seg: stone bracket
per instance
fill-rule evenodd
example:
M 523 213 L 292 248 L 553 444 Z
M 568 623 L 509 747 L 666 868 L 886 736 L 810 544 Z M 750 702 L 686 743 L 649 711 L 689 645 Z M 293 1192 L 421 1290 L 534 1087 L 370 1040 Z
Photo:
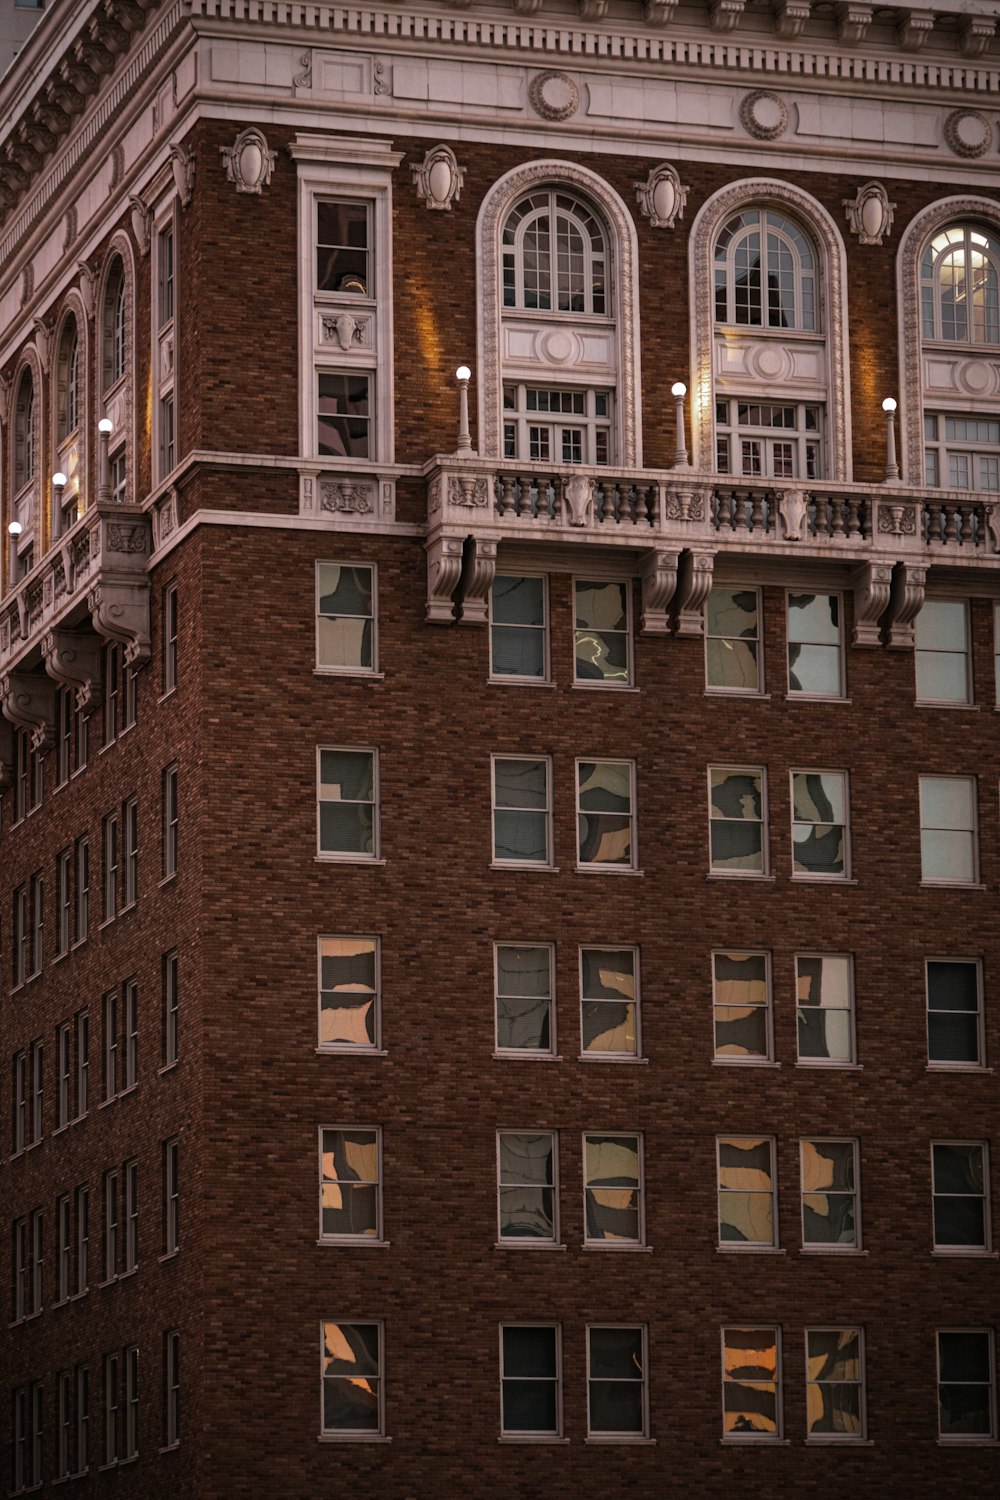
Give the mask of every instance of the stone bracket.
M 854 573 L 853 611 L 854 617 L 852 644 L 859 647 L 878 647 L 881 643 L 880 621 L 889 603 L 893 569 L 892 564 L 887 562 L 862 564 Z
M 670 627 L 668 609 L 676 590 L 681 550 L 653 549 L 643 555 L 641 570 L 642 592 L 642 608 L 640 627 L 642 634 L 668 634 Z
M 438 534 L 428 540 L 425 546 L 427 552 L 428 566 L 426 619 L 428 623 L 451 625 L 454 621 L 455 615 L 453 596 L 462 576 L 464 541 L 463 537 Z
M 91 633 L 57 628 L 47 633 L 42 641 L 41 646 L 46 671 L 58 684 L 74 690 L 76 709 L 81 712 L 90 711 L 100 703 L 102 695 L 102 642 Z
M 898 563 L 893 572 L 888 611 L 885 622 L 886 644 L 890 649 L 914 649 L 915 635 L 914 621 L 924 603 L 927 568 L 907 563 Z
M 681 554 L 675 607 L 676 633 L 683 637 L 704 638 L 704 605 L 712 586 L 715 552 L 700 550 L 686 550 Z
M 12 672 L 0 679 L 0 707 L 4 716 L 15 728 L 28 731 L 32 751 L 45 752 L 55 744 L 55 702 L 56 686 L 53 679 L 44 674 Z
M 464 544 L 458 617 L 462 624 L 484 624 L 488 622 L 489 599 L 496 572 L 497 544 L 495 540 L 470 536 Z
M 109 642 L 122 644 L 125 649 L 125 664 L 139 667 L 149 661 L 151 652 L 149 586 L 147 581 L 118 580 L 105 578 L 89 592 L 87 602 L 95 631 Z
M 0 714 L 0 790 L 4 790 L 12 786 L 13 776 L 13 746 L 14 726 L 4 717 Z

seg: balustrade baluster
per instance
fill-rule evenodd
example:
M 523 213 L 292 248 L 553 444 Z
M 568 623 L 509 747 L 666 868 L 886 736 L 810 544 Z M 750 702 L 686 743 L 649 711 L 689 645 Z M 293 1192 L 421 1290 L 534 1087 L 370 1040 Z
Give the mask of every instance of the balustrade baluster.
M 942 541 L 941 530 L 941 514 L 942 508 L 939 502 L 931 502 L 926 507 L 926 541 L 931 542 L 938 542 Z
M 944 509 L 946 521 L 944 535 L 945 545 L 957 542 L 958 536 L 957 522 L 958 518 L 958 506 L 945 504 Z
M 962 544 L 966 544 L 972 541 L 973 527 L 973 518 L 974 508 L 970 505 L 963 505 L 960 509 L 961 519 L 960 540 Z
M 600 508 L 600 518 L 605 522 L 615 519 L 616 486 L 610 480 L 601 484 L 603 495 L 603 502 Z M 595 511 L 597 510 L 595 495 Z
M 755 489 L 751 496 L 750 527 L 751 533 L 765 530 L 764 503 L 764 492 Z
M 862 530 L 861 503 L 858 497 L 854 495 L 848 495 L 846 507 L 846 535 L 851 536 L 858 535 Z
M 844 515 L 844 501 L 839 497 L 833 497 L 831 504 L 831 535 L 837 537 L 843 536 L 845 532 Z
M 830 509 L 828 496 L 816 495 L 814 499 L 814 511 L 811 530 L 815 536 L 825 537 L 829 535 L 830 523 L 829 515 Z
M 750 498 L 748 492 L 738 492 L 734 495 L 733 518 L 733 529 L 737 532 L 743 532 L 748 530 L 747 510 Z
M 514 481 L 513 476 L 505 473 L 501 478 L 501 493 L 498 508 L 502 517 L 510 514 L 515 510 Z
M 733 492 L 729 490 L 719 490 L 718 495 L 718 512 L 717 525 L 718 529 L 732 529 L 733 519 Z

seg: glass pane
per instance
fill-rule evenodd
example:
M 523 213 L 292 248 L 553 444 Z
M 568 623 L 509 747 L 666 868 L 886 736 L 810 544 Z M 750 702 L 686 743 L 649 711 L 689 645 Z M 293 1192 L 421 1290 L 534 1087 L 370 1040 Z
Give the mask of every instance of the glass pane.
M 961 1385 L 941 1384 L 940 1389 L 940 1429 L 942 1436 L 988 1436 L 992 1433 L 990 1390 L 989 1385 Z
M 724 1429 L 727 1434 L 740 1434 L 761 1433 L 773 1435 L 777 1432 L 777 1394 L 775 1385 L 753 1383 L 745 1381 L 727 1380 L 724 1387 Z
M 556 1385 L 554 1380 L 526 1380 L 504 1379 L 502 1400 L 503 1416 L 503 1427 L 506 1432 L 536 1432 L 553 1433 L 557 1431 Z
M 921 834 L 922 875 L 924 879 L 934 879 L 962 883 L 972 883 L 975 874 L 973 839 L 972 833 L 931 831 L 924 830 Z
M 793 644 L 788 646 L 789 668 L 789 692 L 838 697 L 841 691 L 840 660 L 839 647 L 806 644 Z
M 707 660 L 707 684 L 712 687 L 738 689 L 755 692 L 759 686 L 757 642 L 723 639 L 709 639 L 706 646 Z
M 518 946 L 504 945 L 497 948 L 498 991 L 503 995 L 540 997 L 549 995 L 550 979 L 550 949 L 540 946 Z
M 861 1436 L 861 1387 L 856 1384 L 810 1384 L 807 1389 L 808 1435 L 837 1434 L 852 1436 Z
M 553 1193 L 552 1188 L 534 1188 L 526 1186 L 501 1186 L 499 1193 L 500 1237 L 507 1238 L 552 1240 L 554 1236 Z
M 969 700 L 967 664 L 966 655 L 938 652 L 917 652 L 916 654 L 916 694 L 918 699 L 929 701 L 963 703 Z
M 712 770 L 711 775 L 711 810 L 713 818 L 754 820 L 759 822 L 762 816 L 761 775 L 757 772 L 741 770 Z
M 321 796 L 326 801 L 352 801 L 371 802 L 373 798 L 373 757 L 371 753 L 330 750 L 322 750 L 320 757 Z
M 642 1334 L 641 1328 L 592 1328 L 589 1332 L 590 1372 L 592 1378 L 641 1381 L 643 1375 Z
M 711 590 L 707 604 L 707 629 L 709 634 L 731 640 L 739 639 L 756 640 L 758 633 L 757 606 L 757 594 L 755 590 L 743 590 L 737 591 L 716 587 Z
M 596 583 L 576 581 L 575 589 L 576 629 L 581 630 L 606 631 L 624 631 L 627 627 L 627 586 L 623 583 Z
M 553 1183 L 552 1136 L 548 1133 L 538 1133 L 530 1134 L 503 1132 L 499 1138 L 499 1168 L 502 1183 L 549 1185 Z
M 857 1241 L 855 1217 L 855 1200 L 853 1195 L 832 1193 L 807 1194 L 803 1198 L 803 1237 L 806 1244 L 836 1244 L 853 1247 Z
M 842 824 L 846 821 L 845 800 L 845 787 L 843 774 L 830 772 L 805 772 L 793 774 L 793 817 L 797 820 L 822 824 Z
M 915 643 L 917 651 L 965 652 L 967 648 L 967 614 L 965 602 L 931 600 L 925 602 L 917 615 L 915 623 Z
M 577 680 L 598 680 L 628 683 L 628 634 L 599 633 L 592 631 L 576 631 L 575 674 Z
M 589 1052 L 602 1052 L 634 1056 L 637 1051 L 636 1018 L 637 1009 L 634 1004 L 621 1004 L 609 1002 L 584 1002 L 582 1009 L 583 1050 Z
M 341 615 L 370 617 L 372 613 L 372 572 L 370 568 L 351 566 L 347 567 L 337 564 L 319 564 L 319 613 L 335 616 Z
M 641 1434 L 644 1430 L 643 1397 L 643 1386 L 640 1380 L 624 1381 L 606 1381 L 591 1379 L 589 1389 L 589 1428 L 592 1433 L 624 1433 Z
M 983 1146 L 977 1145 L 938 1145 L 933 1146 L 934 1184 L 936 1194 L 983 1194 L 985 1189 L 984 1161 L 985 1155 Z
M 763 870 L 762 841 L 761 824 L 713 821 L 711 827 L 711 864 L 714 869 L 734 869 Z
M 544 580 L 540 577 L 518 577 L 498 574 L 494 582 L 492 596 L 492 617 L 494 624 L 542 627 L 544 623 Z
M 545 761 L 530 760 L 498 759 L 494 764 L 496 806 L 501 808 L 542 809 L 547 808 L 547 765 Z
M 632 831 L 630 816 L 584 814 L 578 818 L 579 863 L 630 865 L 632 861 Z
M 324 1183 L 322 1191 L 322 1233 L 326 1236 L 364 1236 L 374 1238 L 377 1234 L 377 1188 L 372 1185 L 355 1185 L 336 1183 Z
M 537 1000 L 500 997 L 497 1002 L 497 1044 L 499 1049 L 549 1051 L 551 1046 L 550 1035 L 550 1006 L 548 1000 Z
M 365 375 L 345 375 L 322 374 L 318 377 L 317 428 L 318 453 L 322 456 L 344 456 L 369 457 L 369 377 Z
M 938 1336 L 939 1346 L 940 1376 L 943 1381 L 954 1382 L 989 1383 L 992 1375 L 989 1334 L 984 1331 L 970 1330 L 941 1332 Z
M 373 1046 L 375 1042 L 375 1001 L 373 996 L 324 993 L 322 997 L 319 1040 L 321 1045 L 344 1045 Z
M 359 1376 L 375 1376 L 379 1375 L 378 1354 L 378 1326 L 373 1324 L 350 1325 L 346 1324 L 326 1323 L 324 1327 L 324 1375 L 343 1375 L 353 1378 Z
M 633 999 L 635 994 L 634 951 L 627 949 L 605 949 L 589 948 L 582 951 L 582 973 L 583 993 L 588 998 L 624 998 Z
M 323 666 L 338 666 L 371 669 L 373 664 L 372 645 L 372 620 L 350 617 L 332 619 L 321 616 L 318 621 L 318 665 Z
M 985 1242 L 984 1204 L 982 1198 L 966 1198 L 955 1196 L 938 1198 L 934 1202 L 934 1239 L 937 1246 L 980 1248 Z
M 839 596 L 822 594 L 791 594 L 788 598 L 788 642 L 820 644 L 839 644 Z
M 320 807 L 320 848 L 322 852 L 357 853 L 370 854 L 374 853 L 371 805 L 360 803 L 321 802 Z
M 970 778 L 925 776 L 920 778 L 921 795 L 922 827 L 932 829 L 969 830 L 973 827 L 973 784 Z
M 495 676 L 505 676 L 541 679 L 545 678 L 545 639 L 543 631 L 534 628 L 506 627 L 495 626 L 492 633 L 492 671 Z
M 977 1012 L 979 1007 L 978 998 L 978 969 L 975 963 L 960 962 L 932 961 L 927 965 L 928 1005 L 932 1010 Z
M 320 939 L 321 981 L 324 990 L 373 990 L 375 986 L 375 943 L 373 939 L 349 937 L 332 937 Z
M 802 1141 L 801 1149 L 802 1184 L 805 1191 L 833 1190 L 853 1192 L 855 1185 L 855 1155 L 853 1143 L 849 1141 Z
M 850 1004 L 850 961 L 847 957 L 833 956 L 811 956 L 797 958 L 797 997 L 802 1005 L 825 1007 L 848 1008 Z
M 978 1017 L 974 1014 L 966 1014 L 940 1011 L 930 1013 L 928 1017 L 928 1060 L 938 1062 L 979 1063 L 979 1034 Z
M 727 1377 L 748 1380 L 757 1383 L 777 1380 L 777 1351 L 774 1331 L 770 1329 L 727 1328 L 724 1333 L 725 1341 L 725 1373 Z
M 547 816 L 543 813 L 496 810 L 494 818 L 495 830 L 495 841 L 494 856 L 497 861 L 520 861 L 546 863 L 548 858 L 547 841 Z
M 550 1326 L 504 1326 L 503 1331 L 503 1371 L 505 1378 L 515 1377 L 546 1378 L 554 1380 L 556 1376 L 556 1329 Z
M 726 1191 L 720 1194 L 720 1240 L 727 1242 L 737 1242 L 769 1245 L 774 1243 L 773 1203 L 770 1192 L 765 1193 Z
M 726 1056 L 766 1057 L 768 1053 L 766 1008 L 731 1007 L 718 1006 L 715 1015 L 715 1048 L 717 1055 Z
M 370 1377 L 329 1378 L 323 1382 L 324 1431 L 379 1432 L 379 1413 L 378 1380 Z
M 812 825 L 794 824 L 793 829 L 793 869 L 797 873 L 828 875 L 843 875 L 846 869 L 843 826 Z
M 581 812 L 608 813 L 629 813 L 631 809 L 631 768 L 629 764 L 618 762 L 603 762 L 593 763 L 581 762 L 578 767 L 579 805 Z
M 860 1354 L 860 1337 L 857 1330 L 847 1329 L 826 1329 L 807 1331 L 807 1354 L 809 1378 L 814 1381 L 860 1381 L 861 1375 Z

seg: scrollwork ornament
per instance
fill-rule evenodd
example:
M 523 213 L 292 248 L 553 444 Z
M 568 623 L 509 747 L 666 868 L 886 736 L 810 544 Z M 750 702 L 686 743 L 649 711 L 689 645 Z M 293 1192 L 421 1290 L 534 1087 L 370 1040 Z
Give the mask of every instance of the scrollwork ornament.
M 270 184 L 277 154 L 270 150 L 264 134 L 257 127 L 248 127 L 239 133 L 232 147 L 219 147 L 228 181 L 235 184 L 237 193 L 260 195 L 263 188 Z
M 459 199 L 464 181 L 464 169 L 460 167 L 451 148 L 443 144 L 429 150 L 420 164 L 411 168 L 415 190 L 419 199 L 428 209 L 450 211 L 453 203 Z
M 669 163 L 662 163 L 650 170 L 645 181 L 634 184 L 640 210 L 654 228 L 674 228 L 678 220 L 683 217 L 689 188 L 681 184 L 677 170 Z
M 897 204 L 889 201 L 887 191 L 880 182 L 870 181 L 859 188 L 854 198 L 842 200 L 851 232 L 857 235 L 861 245 L 880 245 L 891 230 Z

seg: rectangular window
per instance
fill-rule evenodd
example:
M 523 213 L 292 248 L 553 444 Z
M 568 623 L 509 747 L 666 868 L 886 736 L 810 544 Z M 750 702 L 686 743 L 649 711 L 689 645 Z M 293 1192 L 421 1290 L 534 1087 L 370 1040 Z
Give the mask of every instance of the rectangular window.
M 125 1239 L 124 1244 L 124 1270 L 127 1274 L 138 1267 L 138 1162 L 133 1160 L 126 1163 L 123 1170 L 124 1182 Z
M 926 775 L 919 777 L 922 881 L 972 886 L 978 879 L 978 860 L 976 814 L 976 781 L 974 777 Z
M 13 1065 L 13 1089 L 12 1150 L 14 1154 L 24 1150 L 28 1143 L 29 1081 L 29 1055 L 26 1050 L 15 1054 Z
M 994 675 L 995 697 L 997 704 L 1000 705 L 1000 603 L 995 603 L 993 612 L 994 622 Z
M 57 1450 L 56 1479 L 67 1479 L 71 1472 L 70 1463 L 72 1424 L 72 1396 L 71 1375 L 69 1371 L 62 1371 L 57 1374 L 56 1384 L 57 1394 Z
M 376 618 L 375 570 L 373 566 L 354 563 L 316 562 L 317 669 L 344 672 L 374 672 L 376 668 Z
M 69 1122 L 71 1115 L 72 1055 L 72 1039 L 71 1022 L 60 1023 L 56 1030 L 56 1129 L 62 1128 Z
M 645 1438 L 648 1434 L 646 1331 L 644 1326 L 600 1326 L 587 1327 L 588 1436 L 625 1441 Z
M 494 756 L 492 762 L 493 788 L 493 860 L 497 863 L 551 866 L 551 810 L 549 788 L 549 761 L 545 758 L 534 759 Z
M 123 732 L 135 726 L 137 714 L 137 706 L 138 676 L 136 668 L 132 666 L 127 666 L 124 673 L 124 683 Z
M 175 400 L 172 392 L 160 398 L 158 416 L 159 438 L 159 472 L 161 479 L 171 473 L 175 462 Z
M 968 605 L 966 601 L 942 600 L 926 600 L 916 617 L 915 626 L 916 701 L 949 704 L 966 704 L 972 701 L 970 662 Z
M 40 973 L 43 966 L 44 944 L 44 880 L 40 873 L 31 876 L 30 887 L 31 933 L 30 952 L 30 975 L 34 976 Z
M 162 857 L 163 879 L 169 879 L 177 873 L 178 861 L 178 827 L 179 819 L 178 766 L 172 765 L 163 770 L 162 781 L 162 804 L 163 818 Z
M 103 854 L 103 920 L 108 921 L 117 916 L 118 908 L 119 874 L 119 819 L 116 813 L 104 817 L 102 842 Z
M 118 1436 L 119 1384 L 119 1358 L 116 1353 L 104 1357 L 104 1444 L 103 1461 L 105 1465 L 117 1464 L 119 1457 Z
M 562 1423 L 560 1333 L 559 1325 L 501 1325 L 501 1430 L 504 1436 L 524 1438 L 560 1437 Z
M 524 461 L 605 466 L 611 462 L 613 396 L 608 389 L 561 390 L 507 382 L 503 389 L 504 427 L 504 457 Z
M 81 1295 L 88 1290 L 89 1280 L 89 1188 L 84 1184 L 76 1189 L 75 1198 L 76 1220 L 76 1265 L 77 1273 L 76 1294 Z
M 164 1254 L 170 1255 L 179 1248 L 179 1140 L 174 1138 L 165 1142 L 163 1148 L 164 1224 Z
M 21 885 L 14 891 L 13 902 L 12 984 L 15 988 L 24 984 L 28 974 L 29 948 L 29 894 L 27 885 Z
M 75 770 L 73 774 L 77 774 L 86 767 L 89 753 L 89 716 L 78 709 L 75 714 Z
M 984 1066 L 983 1023 L 981 996 L 981 970 L 977 960 L 937 959 L 926 962 L 928 1060 L 931 1065 L 958 1068 Z
M 379 1024 L 379 945 L 377 937 L 338 935 L 318 938 L 319 980 L 319 1045 L 321 1050 L 377 1050 L 380 1045 Z
M 75 851 L 76 879 L 76 907 L 75 940 L 78 944 L 87 939 L 89 927 L 89 888 L 90 884 L 89 841 L 85 836 L 76 840 Z
M 848 805 L 848 775 L 842 771 L 791 771 L 793 876 L 823 879 L 847 879 L 850 875 Z
M 857 1442 L 866 1440 L 864 1345 L 862 1328 L 806 1328 L 806 1378 L 807 1440 L 827 1442 Z
M 351 859 L 376 859 L 378 855 L 377 809 L 378 805 L 377 751 L 322 747 L 317 750 L 318 770 L 318 851 L 321 856 Z
M 319 456 L 365 458 L 374 457 L 371 439 L 372 400 L 371 389 L 372 375 L 363 371 L 346 372 L 322 372 L 317 375 L 317 451 Z
M 802 594 L 790 592 L 787 597 L 788 694 L 811 697 L 840 698 L 844 693 L 842 637 L 841 630 L 842 606 L 840 594 Z
M 133 979 L 125 982 L 122 995 L 122 1010 L 124 1021 L 124 1061 L 122 1085 L 122 1091 L 136 1087 L 138 1079 L 138 983 Z
M 172 227 L 168 226 L 157 235 L 158 248 L 157 265 L 157 314 L 156 325 L 158 330 L 164 328 L 172 319 L 174 311 L 174 239 Z
M 575 633 L 575 683 L 610 687 L 628 687 L 632 681 L 631 610 L 631 585 L 624 581 L 596 581 L 575 579 L 574 584 Z
M 28 809 L 29 765 L 31 758 L 28 736 L 26 730 L 16 729 L 12 737 L 12 772 L 11 777 L 13 788 L 13 823 L 15 824 L 25 817 Z
M 120 1182 L 118 1169 L 105 1172 L 103 1181 L 104 1225 L 103 1265 L 103 1281 L 109 1282 L 117 1278 L 119 1265 L 120 1233 Z
M 119 727 L 119 716 L 122 668 L 122 647 L 116 644 L 110 644 L 104 650 L 103 746 L 107 746 L 117 738 Z
M 30 1125 L 30 1143 L 34 1144 L 41 1140 L 43 1132 L 43 1109 L 44 1063 L 43 1045 L 41 1041 L 34 1041 L 30 1049 L 31 1073 L 31 1105 L 29 1121 Z
M 163 1067 L 169 1067 L 178 1061 L 179 1025 L 178 952 L 174 950 L 164 955 L 162 975 L 163 997 Z
M 800 1141 L 803 1244 L 805 1248 L 832 1251 L 859 1250 L 861 1246 L 858 1179 L 858 1146 L 856 1140 L 809 1139 Z
M 111 990 L 104 996 L 103 1007 L 104 1035 L 103 1059 L 104 1097 L 105 1102 L 115 1099 L 120 1090 L 119 1062 L 119 1012 L 117 990 Z
M 636 822 L 634 808 L 634 761 L 588 761 L 578 760 L 576 764 L 577 792 L 578 865 L 593 868 L 619 868 L 634 869 L 636 865 Z
M 381 1206 L 381 1132 L 378 1128 L 344 1127 L 324 1129 L 320 1133 L 320 1235 L 323 1240 L 377 1243 L 382 1241 Z
M 43 1300 L 44 1236 L 44 1216 L 41 1209 L 36 1209 L 30 1214 L 29 1226 L 31 1253 L 31 1312 L 37 1314 L 42 1310 Z
M 491 678 L 499 679 L 549 681 L 548 618 L 547 577 L 497 574 L 492 585 L 490 604 Z
M 76 1366 L 76 1473 L 85 1473 L 89 1465 L 89 1425 L 90 1403 L 89 1368 L 85 1366 Z
M 12 1229 L 12 1257 L 13 1279 L 12 1320 L 16 1323 L 22 1321 L 30 1311 L 30 1298 L 28 1265 L 29 1257 L 29 1233 L 28 1218 L 22 1217 L 14 1222 Z
M 553 1056 L 555 1049 L 553 984 L 554 949 L 549 944 L 496 944 L 495 949 L 496 1002 L 496 1051 L 527 1055 Z
M 178 1331 L 172 1330 L 164 1333 L 164 1446 L 168 1448 L 178 1445 L 180 1438 L 180 1336 Z
M 763 768 L 709 767 L 710 820 L 710 866 L 713 873 L 743 876 L 763 875 L 767 873 L 766 807 L 766 777 Z
M 585 1244 L 598 1244 L 610 1248 L 644 1243 L 643 1159 L 641 1134 L 603 1134 L 586 1134 L 583 1139 L 584 1171 L 584 1200 Z
M 581 978 L 581 1034 L 583 1055 L 610 1059 L 639 1057 L 641 1050 L 639 992 L 639 957 L 637 948 L 597 948 L 585 947 L 580 950 Z
M 162 692 L 165 696 L 174 690 L 177 684 L 178 646 L 178 589 L 176 584 L 170 584 L 163 589 L 162 600 L 163 644 L 162 677 Z
M 71 853 L 67 850 L 56 856 L 56 958 L 65 955 L 69 950 L 71 939 L 72 900 L 71 895 Z
M 138 1456 L 139 1408 L 138 1385 L 138 1347 L 132 1346 L 125 1350 L 125 1426 L 123 1452 L 123 1459 L 127 1461 Z
M 87 1114 L 89 1103 L 89 1013 L 81 1010 L 76 1017 L 76 1118 L 81 1118 Z
M 845 955 L 796 955 L 796 978 L 798 1060 L 801 1065 L 819 1066 L 854 1064 L 853 975 L 852 959 Z
M 57 1241 L 57 1304 L 61 1304 L 71 1296 L 72 1240 L 71 1225 L 71 1201 L 68 1193 L 57 1198 L 56 1211 Z
M 939 1437 L 952 1442 L 971 1442 L 995 1439 L 997 1435 L 996 1416 L 996 1385 L 993 1334 L 992 1329 L 949 1329 L 937 1333 L 939 1424 Z
M 498 1236 L 501 1243 L 536 1245 L 558 1243 L 556 1167 L 557 1159 L 557 1138 L 554 1132 L 499 1131 L 497 1136 Z
M 725 951 L 713 953 L 713 981 L 715 1056 L 717 1060 L 729 1062 L 765 1062 L 773 1060 L 773 1039 L 769 956 L 765 953 Z
M 777 1246 L 776 1178 L 774 1165 L 775 1145 L 773 1138 L 752 1136 L 718 1137 L 719 1243 L 728 1248 L 762 1249 Z
M 370 259 L 371 239 L 368 204 L 339 201 L 320 201 L 316 203 L 317 217 L 316 241 L 317 247 L 316 274 L 316 289 L 321 292 L 333 292 L 339 295 L 372 296 L 374 291 Z
M 55 782 L 57 788 L 69 781 L 72 769 L 72 756 L 74 705 L 74 690 L 67 687 L 59 687 L 56 696 L 56 767 Z
M 124 850 L 125 858 L 124 881 L 124 907 L 128 908 L 135 903 L 138 893 L 138 805 L 136 799 L 131 799 L 124 804 Z
M 727 1327 L 722 1330 L 723 1417 L 723 1438 L 730 1441 L 779 1441 L 782 1436 L 781 1362 L 780 1328 L 775 1327 Z
M 12 1400 L 11 1441 L 12 1461 L 12 1489 L 15 1494 L 21 1493 L 28 1485 L 33 1485 L 33 1477 L 30 1472 L 29 1419 L 29 1387 L 21 1387 L 14 1390 Z
M 382 1325 L 378 1323 L 346 1323 L 326 1322 L 321 1326 L 322 1436 L 342 1438 L 376 1437 L 384 1434 L 384 1398 L 382 1376 Z
M 932 1144 L 933 1243 L 936 1251 L 955 1253 L 981 1252 L 990 1250 L 989 1180 L 988 1146 L 980 1142 L 937 1142 Z
M 760 594 L 758 589 L 715 587 L 711 590 L 706 606 L 705 633 L 706 667 L 706 688 L 713 691 L 744 694 L 759 694 L 763 689 Z

